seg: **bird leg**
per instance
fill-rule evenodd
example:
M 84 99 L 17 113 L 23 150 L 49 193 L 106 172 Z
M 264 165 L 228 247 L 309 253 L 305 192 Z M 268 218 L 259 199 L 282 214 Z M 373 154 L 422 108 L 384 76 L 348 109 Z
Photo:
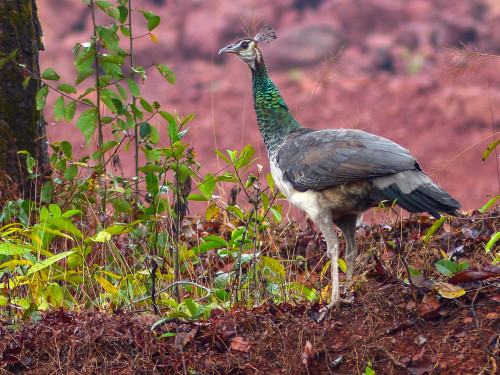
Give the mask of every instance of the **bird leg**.
M 320 310 L 320 315 L 318 322 L 322 321 L 330 310 L 341 302 L 349 302 L 351 301 L 346 301 L 340 298 L 339 271 L 338 258 L 339 260 L 339 247 L 337 235 L 331 217 L 327 217 L 322 220 L 314 220 L 324 235 L 327 245 L 327 255 L 330 259 L 330 262 L 332 289 L 331 301 L 327 306 Z
M 347 263 L 346 280 L 344 286 L 344 293 L 348 293 L 350 286 L 353 274 L 355 267 L 356 260 L 358 253 L 356 243 L 356 229 L 357 215 L 343 215 L 338 219 L 334 221 L 337 226 L 342 230 L 343 235 L 346 242 L 346 265 Z

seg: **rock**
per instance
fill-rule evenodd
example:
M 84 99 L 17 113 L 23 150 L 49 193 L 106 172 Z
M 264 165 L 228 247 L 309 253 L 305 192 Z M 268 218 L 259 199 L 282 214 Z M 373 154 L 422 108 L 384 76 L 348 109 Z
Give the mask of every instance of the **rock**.
M 323 59 L 336 54 L 345 42 L 345 41 L 338 31 L 328 24 L 320 24 L 290 28 L 277 36 L 281 42 L 276 44 L 266 52 L 266 61 L 275 69 L 287 69 L 300 66 L 308 66 L 320 63 Z

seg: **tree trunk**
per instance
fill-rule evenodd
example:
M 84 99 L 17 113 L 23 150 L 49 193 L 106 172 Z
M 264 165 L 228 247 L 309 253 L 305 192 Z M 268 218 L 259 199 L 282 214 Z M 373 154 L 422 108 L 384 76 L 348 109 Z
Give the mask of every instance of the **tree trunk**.
M 36 94 L 40 87 L 39 80 L 32 78 L 25 88 L 22 83 L 29 74 L 10 60 L 0 71 L 0 200 L 20 198 L 33 199 L 38 195 L 41 185 L 50 173 L 45 125 L 45 121 L 42 112 L 36 109 Z M 18 49 L 15 60 L 21 64 L 25 65 L 26 69 L 40 77 L 39 58 L 39 51 L 43 49 L 41 27 L 38 18 L 36 0 L 0 0 L 0 57 L 8 56 L 13 50 Z M 28 180 L 29 174 L 26 167 L 26 156 L 17 152 L 28 151 L 37 163 L 35 172 L 39 174 L 39 178 Z

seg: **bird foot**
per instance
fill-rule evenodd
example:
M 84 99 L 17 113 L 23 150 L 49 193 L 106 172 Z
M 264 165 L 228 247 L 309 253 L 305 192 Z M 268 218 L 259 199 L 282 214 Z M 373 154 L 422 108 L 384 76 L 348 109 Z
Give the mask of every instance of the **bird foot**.
M 318 319 L 318 323 L 324 320 L 327 314 L 332 308 L 341 306 L 339 305 L 342 304 L 352 304 L 353 300 L 344 299 L 342 298 L 337 299 L 339 300 L 331 301 L 328 305 L 324 307 L 319 311 L 320 315 Z

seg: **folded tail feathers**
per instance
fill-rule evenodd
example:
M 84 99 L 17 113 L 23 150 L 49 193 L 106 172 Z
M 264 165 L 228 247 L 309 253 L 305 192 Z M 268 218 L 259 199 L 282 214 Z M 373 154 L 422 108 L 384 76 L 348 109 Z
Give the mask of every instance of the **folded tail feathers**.
M 374 179 L 374 185 L 391 201 L 396 201 L 396 203 L 409 212 L 427 212 L 437 218 L 441 217 L 439 213 L 444 213 L 456 216 L 457 210 L 461 208 L 460 203 L 438 186 L 424 174 L 416 170 L 398 172 L 393 175 L 381 177 Z

